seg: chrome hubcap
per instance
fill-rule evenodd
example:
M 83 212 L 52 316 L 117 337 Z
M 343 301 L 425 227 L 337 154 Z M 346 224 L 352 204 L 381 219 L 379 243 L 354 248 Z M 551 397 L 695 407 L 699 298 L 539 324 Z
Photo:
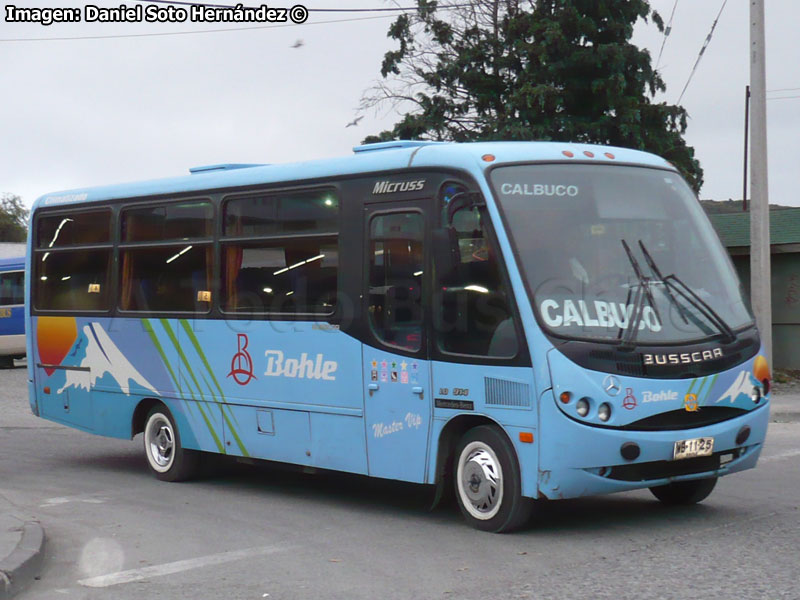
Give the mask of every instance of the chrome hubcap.
M 150 422 L 147 433 L 149 453 L 152 460 L 160 467 L 167 467 L 171 462 L 173 458 L 174 442 L 174 438 L 171 426 L 164 418 L 159 417 L 155 417 Z
M 502 471 L 496 456 L 490 448 L 478 442 L 473 442 L 464 449 L 459 465 L 458 474 L 460 484 L 459 489 L 465 506 L 472 515 L 480 519 L 488 519 L 493 517 L 499 509 L 502 498 Z

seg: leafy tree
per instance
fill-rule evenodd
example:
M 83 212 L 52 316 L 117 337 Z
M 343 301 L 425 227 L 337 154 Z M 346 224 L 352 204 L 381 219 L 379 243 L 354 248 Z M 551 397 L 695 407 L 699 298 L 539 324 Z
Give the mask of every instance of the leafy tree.
M 683 107 L 653 102 L 655 94 L 666 89 L 661 76 L 652 68 L 650 54 L 630 43 L 635 23 L 650 19 L 663 31 L 663 21 L 646 0 L 477 0 L 451 8 L 439 8 L 436 0 L 417 0 L 417 11 L 397 17 L 387 33 L 400 47 L 385 54 L 381 70 L 383 80 L 363 96 L 361 111 L 390 103 L 402 116 L 392 129 L 366 139 L 365 143 L 399 138 L 463 141 L 494 140 L 558 140 L 616 145 L 646 150 L 661 155 L 678 167 L 697 192 L 704 181 L 702 169 L 682 137 L 687 125 L 687 114 Z
M 0 195 L 0 242 L 26 242 L 29 211 L 24 205 L 20 197 L 15 194 L 4 193 Z

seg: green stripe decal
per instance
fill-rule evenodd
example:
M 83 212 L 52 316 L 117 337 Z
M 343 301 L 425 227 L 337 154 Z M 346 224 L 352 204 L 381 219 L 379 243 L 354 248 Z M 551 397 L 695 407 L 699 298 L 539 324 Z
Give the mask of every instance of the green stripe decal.
M 709 386 L 705 396 L 701 404 L 706 405 L 706 401 L 707 401 L 711 391 L 719 375 L 720 374 L 715 374 L 712 378 Z
M 210 432 L 215 443 L 220 453 L 225 453 L 224 445 L 223 444 L 214 430 L 213 425 L 203 408 L 203 402 L 194 398 L 194 394 L 191 391 L 191 387 L 189 382 L 184 375 L 183 379 L 186 381 L 187 390 L 189 390 L 193 400 L 194 400 L 199 411 Z
M 196 388 L 202 397 L 202 389 L 186 355 L 180 345 L 175 334 L 165 319 L 161 319 L 162 325 L 167 332 Z M 221 393 L 221 388 L 210 370 L 210 366 L 186 320 L 178 320 L 192 341 L 194 347 L 212 378 L 213 378 Z M 249 454 L 235 428 L 228 417 L 225 412 L 224 394 L 222 397 L 221 412 L 224 420 L 227 424 L 238 447 L 243 456 L 247 457 Z M 210 385 L 209 388 L 214 402 L 218 403 L 220 402 Z
M 164 351 L 162 346 L 157 337 L 151 323 L 148 319 L 143 319 L 143 324 L 159 354 L 172 379 L 178 393 L 183 400 L 186 400 L 185 395 L 179 378 L 175 373 Z M 190 413 L 193 411 L 193 403 L 186 403 L 187 409 Z
M 221 405 L 224 414 L 225 409 L 227 409 L 230 417 L 232 418 L 234 423 L 238 426 L 240 426 L 235 414 L 232 411 L 230 406 L 225 399 Z M 200 374 L 204 382 L 209 389 L 211 389 L 211 385 L 205 375 L 201 372 Z
M 199 394 L 202 396 L 202 389 L 197 380 L 191 368 L 190 364 L 179 343 L 175 334 L 166 319 L 160 319 L 160 322 L 177 351 Z M 209 430 L 217 445 L 221 452 L 224 453 L 224 448 L 213 428 L 213 425 L 206 419 Z M 192 394 L 193 399 L 199 400 L 202 398 L 194 398 L 194 395 Z M 205 419 L 205 413 L 201 411 Z M 187 378 L 187 384 L 189 383 Z
M 223 411 L 223 418 L 227 424 L 241 453 L 245 457 L 249 457 L 249 453 L 241 440 L 227 415 Z
M 150 337 L 171 377 L 179 393 L 182 395 L 181 385 L 173 370 L 159 341 L 148 318 L 143 320 L 143 322 L 145 329 Z
M 228 415 L 225 411 L 227 409 L 238 425 L 238 421 L 227 403 L 220 403 L 222 417 L 228 425 L 232 435 L 243 456 L 248 457 L 249 454 L 238 434 L 233 424 L 230 420 Z M 208 381 L 201 372 L 201 376 L 208 387 L 210 388 Z
M 698 400 L 700 399 L 703 389 L 708 379 L 709 378 L 705 377 L 701 379 L 701 384 L 696 393 Z
M 234 439 L 242 455 L 246 457 L 250 455 L 248 452 L 229 417 L 225 409 L 228 408 L 228 413 L 233 414 L 226 402 L 223 390 L 212 369 L 200 345 L 199 341 L 192 330 L 188 320 L 184 319 L 180 319 L 179 321 L 184 331 L 190 340 L 197 354 L 201 360 L 205 368 L 215 385 L 222 402 L 222 415 L 229 428 Z M 217 399 L 213 389 L 204 376 L 203 378 L 215 400 Z
M 225 399 L 223 391 L 219 383 L 216 378 L 212 369 L 200 346 L 199 342 L 190 327 L 187 320 L 181 318 L 180 322 L 188 336 L 205 367 L 215 384 L 220 396 L 224 402 Z

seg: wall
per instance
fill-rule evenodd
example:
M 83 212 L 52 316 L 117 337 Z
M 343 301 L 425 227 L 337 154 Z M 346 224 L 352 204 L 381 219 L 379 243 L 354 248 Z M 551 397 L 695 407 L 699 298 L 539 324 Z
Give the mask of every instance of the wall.
M 773 364 L 775 368 L 800 369 L 800 252 L 776 253 L 773 247 L 771 262 L 773 337 Z M 731 257 L 741 280 L 747 297 L 750 293 L 750 278 L 749 255 L 736 255 Z

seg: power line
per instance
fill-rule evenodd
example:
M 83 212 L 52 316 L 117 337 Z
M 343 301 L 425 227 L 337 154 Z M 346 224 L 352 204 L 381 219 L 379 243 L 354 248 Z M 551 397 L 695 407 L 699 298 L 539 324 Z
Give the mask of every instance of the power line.
M 719 19 L 726 5 L 728 0 L 724 0 L 717 16 L 712 25 L 711 29 L 704 42 L 688 79 L 680 95 L 676 104 L 679 104 L 691 81 L 699 63 L 704 53 L 710 42 Z
M 779 89 L 767 90 L 767 93 L 783 92 L 792 91 L 799 91 L 800 89 L 800 88 L 782 88 L 784 89 Z
M 658 56 L 655 68 L 654 70 L 657 71 L 665 45 L 667 38 L 670 34 L 672 29 L 672 24 L 678 2 L 680 0 L 675 0 L 669 20 L 669 21 L 665 29 L 661 46 Z
M 379 15 L 377 16 L 323 21 L 252 26 L 233 28 L 224 28 L 177 32 L 156 32 L 137 34 L 121 34 L 86 36 L 35 38 L 12 38 L 0 39 L 0 43 L 22 42 L 91 40 L 173 36 L 212 33 L 220 33 L 305 25 L 328 24 L 386 18 L 394 15 Z M 399 12 L 417 10 L 418 7 L 385 7 L 383 8 L 352 8 L 306 9 L 310 12 Z M 229 5 L 210 4 L 180 0 L 134 0 L 139 2 L 172 4 L 177 5 L 200 6 L 212 8 L 236 8 Z M 472 6 L 472 3 L 439 5 L 437 9 L 448 10 Z
M 225 33 L 253 30 L 314 25 L 361 21 L 388 18 L 393 15 L 378 15 L 376 16 L 330 20 L 313 22 L 277 24 L 231 28 L 210 29 L 178 32 L 156 32 L 136 34 L 123 34 L 88 36 L 33 38 L 14 38 L 0 39 L 0 43 L 25 42 L 65 41 L 88 40 L 114 39 L 189 35 L 211 33 Z
M 767 100 L 776 100 L 791 99 L 795 99 L 800 98 L 800 95 L 796 95 L 792 96 L 776 97 L 771 98 L 767 98 Z

